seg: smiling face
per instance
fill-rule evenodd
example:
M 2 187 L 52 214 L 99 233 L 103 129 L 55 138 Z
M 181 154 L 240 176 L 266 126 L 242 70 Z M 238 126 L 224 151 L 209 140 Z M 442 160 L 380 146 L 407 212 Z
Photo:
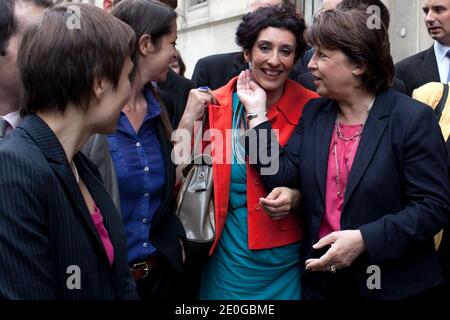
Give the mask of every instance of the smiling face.
M 296 38 L 289 30 L 269 27 L 260 32 L 257 39 L 250 52 L 248 51 L 244 52 L 245 60 L 252 63 L 252 68 L 253 80 L 259 84 L 266 91 L 268 95 L 272 94 L 281 96 L 285 82 L 289 74 L 293 67 L 295 61 L 296 45 Z
M 435 40 L 447 46 L 450 46 L 450 0 L 424 0 L 423 11 L 425 15 L 425 23 L 428 31 L 431 37 Z
M 177 37 L 177 29 L 176 20 L 174 20 L 171 29 L 170 33 L 163 35 L 159 40 L 158 45 L 152 45 L 151 49 L 149 53 L 145 58 L 145 63 L 142 67 L 144 71 L 148 70 L 149 78 L 148 80 L 153 81 L 165 81 L 166 79 L 169 66 L 173 59 L 176 53 L 176 49 L 175 49 Z

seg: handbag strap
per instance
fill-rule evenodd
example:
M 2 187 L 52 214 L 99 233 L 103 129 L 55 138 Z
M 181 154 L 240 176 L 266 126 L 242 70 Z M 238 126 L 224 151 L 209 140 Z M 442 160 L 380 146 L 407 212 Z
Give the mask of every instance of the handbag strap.
M 198 149 L 200 144 L 202 140 L 203 134 L 203 129 L 205 126 L 206 122 L 208 119 L 208 114 L 207 110 L 206 110 L 203 116 L 203 119 L 199 129 L 196 136 L 195 135 L 194 147 L 192 151 L 192 155 L 191 159 L 194 159 L 196 150 Z
M 442 115 L 442 113 L 445 107 L 448 96 L 449 90 L 449 86 L 447 83 L 442 85 L 444 85 L 444 88 L 442 96 L 438 104 L 435 109 L 435 113 L 438 121 L 440 121 L 440 119 Z

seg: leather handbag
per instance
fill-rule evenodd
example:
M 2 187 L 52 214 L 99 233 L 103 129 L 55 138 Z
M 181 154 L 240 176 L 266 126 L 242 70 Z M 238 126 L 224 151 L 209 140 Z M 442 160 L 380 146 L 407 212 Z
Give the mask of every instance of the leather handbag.
M 204 125 L 207 119 L 207 114 L 205 113 L 201 126 L 195 139 L 194 148 L 192 153 L 191 162 L 183 170 L 183 174 L 184 178 L 177 198 L 177 208 L 176 213 L 184 227 L 186 235 L 188 250 L 188 255 L 207 255 L 215 238 L 214 194 L 213 187 L 212 158 L 208 155 L 202 153 L 195 155 L 200 145 Z

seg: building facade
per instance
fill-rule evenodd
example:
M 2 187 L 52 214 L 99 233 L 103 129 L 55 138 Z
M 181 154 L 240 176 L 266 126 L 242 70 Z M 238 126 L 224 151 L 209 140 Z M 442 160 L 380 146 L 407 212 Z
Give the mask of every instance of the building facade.
M 186 77 L 190 77 L 196 62 L 200 58 L 212 54 L 230 52 L 239 50 L 234 41 L 235 31 L 245 10 L 247 0 L 178 0 L 178 12 L 180 16 L 178 23 L 178 47 L 187 67 Z M 390 30 L 392 55 L 396 61 L 431 46 L 432 41 L 427 32 L 423 21 L 422 4 L 423 0 L 383 0 L 391 12 L 391 23 Z M 310 24 L 313 13 L 321 6 L 322 0 L 293 0 L 297 7 L 304 12 L 306 21 Z
M 186 76 L 191 77 L 197 59 L 213 54 L 238 51 L 239 47 L 235 43 L 235 31 L 245 11 L 248 0 L 178 0 L 177 12 L 179 13 L 178 26 L 178 48 L 187 67 Z M 391 21 L 390 32 L 392 53 L 395 63 L 401 59 L 431 46 L 432 41 L 428 34 L 424 24 L 422 8 L 423 0 L 383 0 L 391 12 Z M 312 16 L 317 9 L 321 7 L 322 0 L 291 0 L 304 13 L 307 24 L 311 23 Z M 103 0 L 54 0 L 56 1 L 92 3 L 102 8 Z

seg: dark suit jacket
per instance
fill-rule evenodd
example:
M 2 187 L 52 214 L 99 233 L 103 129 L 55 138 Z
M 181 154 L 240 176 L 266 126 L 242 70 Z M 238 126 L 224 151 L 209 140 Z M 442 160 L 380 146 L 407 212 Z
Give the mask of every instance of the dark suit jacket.
M 240 72 L 248 68 L 248 64 L 244 61 L 242 52 L 231 52 L 233 53 L 218 54 L 209 56 L 202 58 L 196 63 L 192 77 L 192 80 L 199 86 L 208 86 L 210 89 L 215 90 L 227 84 L 232 78 L 240 74 Z
M 126 253 L 126 241 L 121 218 L 103 185 L 96 168 L 83 154 L 79 153 L 74 158 L 80 176 L 87 186 L 103 216 L 103 221 L 108 232 L 115 251 L 115 258 L 111 268 L 102 243 L 60 143 L 47 124 L 34 114 L 25 118 L 20 126 L 0 144 L 0 270 L 0 298 L 17 299 L 137 299 L 134 283 L 127 264 Z M 70 290 L 67 284 L 74 283 L 69 276 L 78 274 L 70 270 L 71 266 L 79 267 L 80 289 Z
M 405 83 L 406 95 L 412 96 L 413 90 L 429 82 L 440 82 L 440 78 L 439 71 L 434 50 L 434 45 L 432 47 L 417 54 L 404 59 L 396 64 L 396 76 Z
M 180 76 L 176 73 L 170 68 L 165 82 L 158 82 L 158 88 L 163 92 L 158 92 L 160 95 L 168 113 L 171 120 L 172 127 L 175 129 L 177 128 L 185 109 L 186 104 L 188 99 L 189 93 L 191 89 L 196 88 L 196 84 L 193 81 Z
M 403 299 L 436 286 L 442 281 L 442 271 L 434 247 L 434 235 L 448 222 L 450 207 L 450 188 L 448 179 L 446 147 L 432 109 L 394 90 L 390 89 L 379 94 L 367 120 L 351 171 L 346 191 L 341 220 L 341 230 L 360 230 L 367 250 L 356 259 L 351 267 L 337 272 L 346 275 L 340 292 L 353 291 L 356 297 L 375 299 Z M 306 229 L 301 253 L 302 269 L 306 259 L 321 256 L 311 248 L 318 240 L 318 233 L 325 210 L 326 180 L 330 143 L 338 108 L 336 103 L 326 98 L 319 98 L 306 105 L 300 122 L 286 147 L 280 151 L 279 169 L 272 175 L 261 176 L 268 191 L 278 186 L 298 187 L 302 192 L 302 202 L 306 218 Z M 377 265 L 381 270 L 381 290 L 368 290 L 366 283 L 368 278 L 367 267 Z M 272 127 L 266 122 L 255 128 L 257 137 Z M 311 272 L 304 271 L 304 280 L 316 276 Z
M 157 122 L 157 132 L 162 150 L 165 166 L 165 184 L 164 197 L 158 210 L 153 219 L 149 238 L 152 243 L 172 264 L 181 275 L 183 267 L 180 239 L 185 239 L 185 233 L 182 225 L 175 213 L 174 189 L 175 181 L 175 166 L 171 159 L 172 146 L 167 137 L 160 115 Z M 93 140 L 98 141 L 98 143 L 94 144 L 90 150 L 90 155 L 97 155 L 91 159 L 94 163 L 106 169 L 103 163 L 112 163 L 111 152 L 106 137 L 100 135 Z M 106 185 L 107 189 L 113 198 L 120 199 L 119 188 L 113 188 L 117 181 L 114 165 L 107 170 L 102 170 L 101 173 L 104 180 L 116 182 Z
M 297 77 L 309 72 L 308 65 L 315 51 L 314 48 L 310 48 L 309 47 L 302 57 L 300 57 L 294 66 L 294 70 L 297 72 L 296 77 L 291 80 L 295 80 Z

